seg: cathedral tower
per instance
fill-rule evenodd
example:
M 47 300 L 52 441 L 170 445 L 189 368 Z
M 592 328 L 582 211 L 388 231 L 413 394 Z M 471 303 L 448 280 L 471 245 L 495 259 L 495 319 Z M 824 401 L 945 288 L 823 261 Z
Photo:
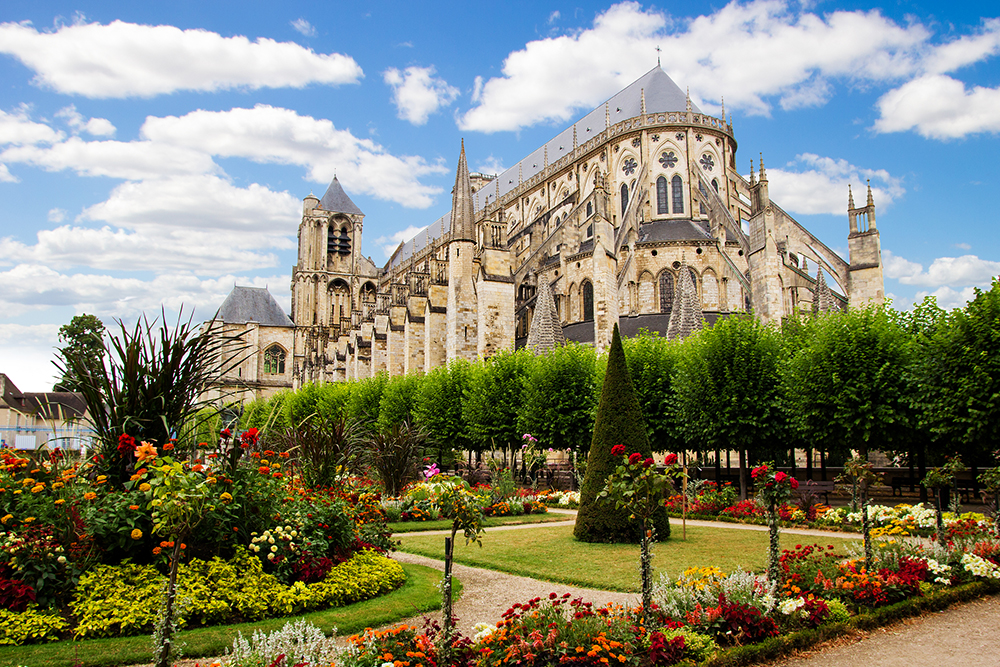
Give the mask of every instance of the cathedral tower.
M 451 211 L 451 240 L 447 246 L 448 258 L 447 312 L 446 323 L 446 358 L 450 360 L 461 358 L 472 360 L 477 358 L 478 337 L 477 326 L 477 302 L 474 285 L 475 233 L 475 214 L 472 190 L 463 139 L 459 157 Z
M 875 206 L 869 181 L 866 206 L 855 208 L 853 197 L 849 187 L 848 215 L 849 219 L 849 260 L 850 264 L 848 274 L 849 300 L 851 307 L 859 307 L 869 303 L 881 304 L 884 300 L 884 285 L 879 233 L 876 227 Z

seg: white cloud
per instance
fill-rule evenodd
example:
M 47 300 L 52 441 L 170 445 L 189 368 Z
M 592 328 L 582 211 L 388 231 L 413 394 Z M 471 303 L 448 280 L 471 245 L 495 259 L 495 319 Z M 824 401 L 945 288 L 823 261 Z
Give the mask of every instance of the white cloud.
M 48 221 L 55 223 L 61 223 L 65 218 L 67 214 L 66 210 L 58 208 L 53 208 L 48 211 Z
M 9 329 L 16 335 L 9 340 L 0 343 L 0 371 L 8 376 L 18 389 L 25 392 L 41 392 L 50 391 L 60 375 L 52 362 L 55 358 L 55 335 L 51 343 L 42 341 L 34 342 L 30 331 L 25 334 L 26 339 L 18 337 L 16 329 Z M 4 329 L 23 326 L 21 325 L 0 325 L 0 337 L 5 335 Z M 59 325 L 54 325 L 57 331 Z
M 55 324 L 33 324 L 29 325 L 9 323 L 0 323 L 0 344 L 17 343 L 27 345 L 37 345 L 42 344 L 55 345 L 58 341 L 58 332 L 61 325 Z
M 901 283 L 911 285 L 932 286 L 989 286 L 993 278 L 1000 275 L 1000 262 L 982 259 L 975 255 L 965 255 L 958 257 L 937 257 L 925 272 L 922 265 L 907 261 L 907 267 L 898 278 Z
M 967 303 L 975 298 L 975 288 L 971 286 L 957 290 L 944 286 L 932 291 L 918 291 L 913 303 L 918 303 L 928 296 L 932 296 L 936 298 L 936 302 L 938 306 L 946 310 L 954 308 L 964 307 Z
M 965 35 L 946 43 L 933 47 L 924 59 L 923 66 L 924 70 L 930 73 L 941 73 L 950 72 L 975 63 L 1000 53 L 1000 19 L 985 19 L 982 28 L 976 35 Z
M 419 180 L 422 176 L 448 172 L 441 164 L 430 164 L 418 156 L 393 156 L 372 140 L 356 138 L 349 130 L 337 130 L 331 121 L 299 115 L 291 110 L 258 104 L 253 109 L 239 108 L 218 112 L 198 110 L 180 117 L 148 118 L 142 128 L 141 134 L 155 144 L 202 151 L 222 157 L 241 157 L 264 163 L 294 164 L 306 167 L 309 180 L 326 185 L 335 171 L 350 194 L 367 194 L 414 208 L 427 208 L 441 188 L 423 185 Z
M 105 137 L 112 136 L 116 133 L 116 128 L 109 120 L 102 118 L 94 118 L 86 119 L 79 113 L 73 104 L 56 112 L 55 116 L 65 119 L 68 126 L 76 133 L 84 131 L 91 135 Z
M 924 137 L 935 139 L 950 139 L 983 132 L 1000 132 L 1000 88 L 975 86 L 970 91 L 963 82 L 943 74 L 930 74 L 912 80 L 882 96 L 877 103 L 880 115 L 875 124 L 875 129 L 880 132 L 897 132 L 914 130 Z
M 36 73 L 35 83 L 63 93 L 96 98 L 149 97 L 181 90 L 213 91 L 237 88 L 286 87 L 300 88 L 312 83 L 335 85 L 357 82 L 363 75 L 361 68 L 351 57 L 337 53 L 318 54 L 297 44 L 262 38 L 252 41 L 243 36 L 225 37 L 206 30 L 182 30 L 173 26 L 150 26 L 115 21 L 107 25 L 84 23 L 62 26 L 53 32 L 39 32 L 27 23 L 0 23 L 0 52 L 11 54 Z
M 460 91 L 442 79 L 433 76 L 436 68 L 411 66 L 402 71 L 396 68 L 389 68 L 383 74 L 384 82 L 391 87 L 393 92 L 393 101 L 397 108 L 398 117 L 415 125 L 422 125 L 426 123 L 430 115 L 449 105 L 457 99 Z
M 459 119 L 460 128 L 488 132 L 518 129 L 542 122 L 567 120 L 580 109 L 593 107 L 650 69 L 656 46 L 662 47 L 661 60 L 665 69 L 682 88 L 689 81 L 700 87 L 691 94 L 698 100 L 726 98 L 727 105 L 755 114 L 768 114 L 773 96 L 786 108 L 821 105 L 830 95 L 830 80 L 885 81 L 907 76 L 916 69 L 921 49 L 931 34 L 918 22 L 902 27 L 877 12 L 837 11 L 821 16 L 799 10 L 799 5 L 785 0 L 759 0 L 748 3 L 732 2 L 713 14 L 682 21 L 630 2 L 615 5 L 596 17 L 592 28 L 530 42 L 522 49 L 506 56 L 501 76 L 488 79 L 472 100 L 478 104 Z
M 23 106 L 15 112 L 9 113 L 0 110 L 0 146 L 12 144 L 17 146 L 54 143 L 60 141 L 65 137 L 64 133 L 57 131 L 45 124 L 32 121 L 27 108 Z
M 895 279 L 910 278 L 921 273 L 923 268 L 921 264 L 906 259 L 896 255 L 887 249 L 883 249 L 882 254 L 884 274 L 886 278 Z
M 966 251 L 971 250 L 971 245 L 967 243 L 962 242 L 953 244 L 954 246 L 955 247 Z
M 291 21 L 290 24 L 296 31 L 307 37 L 315 37 L 317 33 L 315 27 L 310 24 L 311 23 L 303 18 L 298 18 L 298 19 Z
M 413 238 L 427 227 L 416 227 L 411 225 L 402 230 L 396 232 L 390 236 L 381 236 L 373 240 L 375 244 L 383 250 L 384 256 L 388 259 L 400 244 L 405 242 Z
M 776 203 L 789 212 L 803 214 L 824 214 L 846 215 L 848 200 L 848 184 L 853 184 L 856 205 L 864 205 L 867 193 L 864 186 L 866 179 L 871 179 L 874 200 L 877 207 L 888 206 L 905 193 L 901 179 L 892 176 L 884 169 L 866 169 L 850 164 L 847 160 L 823 157 L 805 152 L 783 168 L 766 168 L 770 196 Z
M 475 171 L 486 174 L 499 174 L 505 171 L 506 168 L 500 159 L 491 154 L 487 159 L 475 166 Z
M 0 164 L 0 182 L 16 183 L 20 180 L 9 172 L 9 168 L 4 164 Z
M 559 19 L 561 15 L 559 11 L 555 10 L 550 14 L 548 18 L 547 23 L 551 25 L 552 24 Z

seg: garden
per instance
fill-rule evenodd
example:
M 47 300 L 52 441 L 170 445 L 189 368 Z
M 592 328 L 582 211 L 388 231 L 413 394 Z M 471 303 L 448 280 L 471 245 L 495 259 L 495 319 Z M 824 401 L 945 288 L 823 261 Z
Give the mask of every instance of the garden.
M 925 303 L 910 314 L 874 309 L 789 321 L 779 330 L 734 317 L 680 343 L 645 334 L 623 344 L 617 333 L 607 356 L 573 344 L 537 358 L 518 350 L 476 364 L 457 362 L 423 375 L 315 385 L 244 405 L 204 403 L 201 391 L 224 371 L 240 341 L 210 335 L 180 321 L 172 328 L 145 321 L 104 338 L 99 361 L 63 352 L 64 382 L 87 399 L 95 445 L 88 452 L 0 450 L 0 664 L 171 664 L 181 656 L 220 656 L 224 665 L 320 665 L 393 667 L 512 664 L 736 665 L 769 658 L 798 647 L 1000 590 L 1000 535 L 995 524 L 1000 471 L 994 450 L 997 365 L 1000 282 L 961 311 L 946 314 Z M 638 593 L 636 605 L 604 607 L 556 594 L 518 601 L 465 636 L 456 624 L 450 603 L 462 584 L 450 575 L 454 561 L 528 576 L 543 581 Z M 873 502 L 884 482 L 870 462 L 873 451 L 886 452 L 920 481 L 920 501 L 888 506 Z M 841 507 L 822 504 L 807 479 L 813 470 L 791 467 L 803 452 L 840 469 Z M 737 454 L 740 474 L 729 484 L 701 479 L 696 471 L 720 467 L 722 451 Z M 391 558 L 396 548 L 445 560 L 445 576 Z M 959 484 L 971 479 L 983 499 L 980 512 L 962 511 Z M 385 625 L 439 607 L 441 615 L 419 627 Z M 787 532 L 794 526 L 841 532 L 809 540 Z M 524 530 L 484 534 L 485 529 L 511 523 L 538 523 Z M 550 472 L 555 464 L 572 490 L 556 489 Z M 761 524 L 767 530 L 734 530 L 725 523 Z M 685 525 L 687 518 L 712 520 L 713 526 Z M 433 528 L 448 532 L 447 540 L 421 533 Z

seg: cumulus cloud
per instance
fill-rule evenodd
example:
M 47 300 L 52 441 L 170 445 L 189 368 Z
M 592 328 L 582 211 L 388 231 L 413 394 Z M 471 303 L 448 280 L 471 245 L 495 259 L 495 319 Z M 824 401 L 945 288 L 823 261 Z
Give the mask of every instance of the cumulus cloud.
M 10 173 L 9 169 L 5 164 L 0 164 L 0 182 L 4 182 L 13 183 L 19 182 L 19 179 Z
M 932 291 L 917 291 L 914 303 L 918 303 L 928 296 L 935 297 L 937 305 L 942 308 L 948 310 L 954 308 L 966 307 L 967 303 L 975 298 L 975 288 L 970 286 L 958 290 L 944 286 Z
M 109 24 L 83 23 L 62 26 L 53 32 L 40 32 L 27 23 L 0 23 L 0 52 L 14 56 L 35 73 L 35 83 L 62 93 L 97 98 L 151 97 L 181 90 L 208 91 L 270 87 L 302 87 L 314 83 L 333 85 L 356 83 L 363 75 L 361 67 L 349 56 L 337 53 L 318 54 L 297 44 L 262 38 L 253 41 L 243 36 L 227 37 L 202 29 L 182 30 L 173 26 L 152 26 L 115 21 Z
M 405 242 L 413 238 L 422 231 L 426 227 L 416 227 L 411 225 L 389 236 L 381 236 L 373 240 L 376 246 L 382 249 L 386 259 L 388 259 L 400 244 Z
M 921 264 L 910 261 L 902 257 L 896 255 L 887 249 L 883 249 L 882 254 L 884 275 L 886 278 L 897 279 L 908 278 L 920 274 L 923 268 Z
M 924 137 L 934 139 L 953 139 L 976 133 L 1000 131 L 1000 88 L 975 86 L 970 89 L 963 82 L 943 74 L 929 74 L 915 79 L 883 95 L 877 103 L 880 115 L 875 124 L 875 129 L 880 132 L 896 132 L 914 130 Z
M 290 22 L 293 29 L 307 37 L 312 37 L 316 36 L 317 32 L 314 26 L 308 21 L 303 18 L 299 18 Z
M 61 223 L 65 218 L 68 212 L 63 209 L 57 208 L 53 208 L 48 211 L 47 217 L 49 222 L 57 223 Z
M 830 95 L 830 80 L 887 81 L 906 76 L 915 70 L 930 32 L 918 23 L 900 26 L 875 11 L 837 11 L 821 16 L 800 10 L 800 5 L 783 0 L 759 0 L 747 3 L 733 2 L 712 14 L 684 21 L 630 2 L 615 5 L 597 16 L 592 28 L 533 41 L 506 57 L 501 75 L 477 85 L 473 99 L 478 104 L 459 118 L 461 128 L 486 132 L 515 130 L 542 122 L 565 121 L 580 109 L 593 107 L 650 69 L 655 48 L 660 46 L 663 66 L 679 85 L 696 81 L 699 87 L 691 92 L 699 101 L 725 98 L 728 106 L 753 114 L 768 114 L 774 97 L 785 109 L 823 104 Z
M 83 131 L 94 136 L 113 136 L 116 131 L 115 127 L 109 120 L 102 118 L 95 118 L 85 119 L 83 115 L 79 113 L 73 104 L 56 112 L 55 116 L 64 119 L 68 126 L 76 133 Z
M 477 172 L 487 174 L 499 174 L 505 171 L 506 169 L 501 159 L 497 158 L 492 154 L 474 168 Z
M 442 79 L 433 76 L 436 70 L 433 66 L 425 67 L 411 66 L 402 71 L 396 68 L 389 68 L 383 74 L 383 80 L 392 88 L 393 101 L 397 108 L 398 117 L 418 126 L 426 123 L 429 117 L 440 109 L 449 105 L 457 99 L 460 91 Z
M 26 145 L 49 144 L 60 141 L 65 137 L 64 133 L 53 129 L 49 125 L 31 120 L 28 108 L 23 106 L 14 112 L 8 113 L 0 110 L 0 146 L 7 145 L 22 146 Z
M 142 135 L 155 144 L 205 152 L 222 157 L 243 157 L 257 162 L 301 165 L 306 168 L 310 180 L 326 185 L 336 170 L 344 187 L 352 193 L 367 194 L 414 208 L 427 208 L 441 188 L 424 185 L 418 180 L 425 175 L 444 173 L 448 170 L 439 163 L 432 164 L 417 156 L 394 156 L 372 140 L 356 138 L 349 130 L 337 130 L 331 121 L 302 116 L 291 110 L 258 104 L 253 109 L 239 108 L 219 112 L 199 110 L 180 117 L 147 118 L 141 130 Z
M 994 277 L 1000 275 L 1000 262 L 982 259 L 975 255 L 965 255 L 958 257 L 940 257 L 935 259 L 925 272 L 922 265 L 910 262 L 906 268 L 898 278 L 901 283 L 910 285 L 931 286 L 988 286 Z
M 877 208 L 890 205 L 905 193 L 901 179 L 893 176 L 883 169 L 869 169 L 856 166 L 845 160 L 803 153 L 782 168 L 766 168 L 770 197 L 789 213 L 846 215 L 848 200 L 848 185 L 853 184 L 856 205 L 864 205 L 866 195 L 865 180 L 871 179 L 873 195 Z

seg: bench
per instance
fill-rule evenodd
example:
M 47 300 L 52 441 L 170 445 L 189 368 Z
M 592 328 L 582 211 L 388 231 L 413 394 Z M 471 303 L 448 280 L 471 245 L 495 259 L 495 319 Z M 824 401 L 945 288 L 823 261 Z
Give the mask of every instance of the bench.
M 824 504 L 829 505 L 828 495 L 836 489 L 835 483 L 831 481 L 814 481 L 808 480 L 800 483 L 799 487 L 794 494 L 800 499 L 808 493 L 818 496 L 822 495 L 824 500 Z
M 918 485 L 918 481 L 914 478 L 905 476 L 892 476 L 891 481 L 892 495 L 895 496 L 898 490 L 900 497 L 903 493 L 903 487 L 914 488 Z

